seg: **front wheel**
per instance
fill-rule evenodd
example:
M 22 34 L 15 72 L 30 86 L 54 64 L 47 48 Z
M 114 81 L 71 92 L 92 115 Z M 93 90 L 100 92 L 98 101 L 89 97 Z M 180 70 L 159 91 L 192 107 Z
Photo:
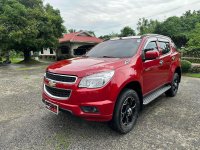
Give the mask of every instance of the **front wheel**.
M 173 97 L 176 95 L 179 87 L 179 84 L 180 78 L 177 72 L 176 74 L 175 72 L 172 83 L 171 82 L 171 87 L 166 93 L 165 92 L 166 96 Z
M 125 89 L 120 95 L 118 98 L 115 108 L 112 121 L 111 122 L 111 127 L 119 132 L 123 134 L 127 133 L 132 130 L 132 129 L 135 124 L 139 113 L 140 107 L 140 103 L 138 95 L 134 90 L 130 89 Z

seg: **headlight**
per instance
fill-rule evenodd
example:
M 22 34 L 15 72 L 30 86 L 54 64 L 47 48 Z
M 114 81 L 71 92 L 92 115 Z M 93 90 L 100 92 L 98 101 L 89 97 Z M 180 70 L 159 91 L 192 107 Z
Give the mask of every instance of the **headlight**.
M 107 71 L 99 73 L 84 77 L 79 84 L 79 87 L 84 88 L 98 88 L 102 87 L 110 81 L 114 74 L 114 70 L 109 70 L 111 71 Z

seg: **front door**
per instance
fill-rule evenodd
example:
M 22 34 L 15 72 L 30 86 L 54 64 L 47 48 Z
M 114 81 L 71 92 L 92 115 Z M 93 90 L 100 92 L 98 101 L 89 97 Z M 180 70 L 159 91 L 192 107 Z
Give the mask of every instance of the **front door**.
M 160 79 L 160 67 L 159 69 L 160 65 L 160 58 L 158 58 L 151 60 L 147 60 L 143 62 L 143 93 L 146 94 L 147 94 L 152 91 L 159 87 L 160 85 L 161 80 Z M 156 50 L 160 51 L 158 50 L 157 39 L 155 38 L 151 40 L 148 40 L 145 47 L 143 48 L 146 49 L 152 50 Z
M 160 60 L 163 62 L 161 66 L 160 67 L 162 81 L 162 85 L 163 84 L 167 83 L 168 79 L 169 79 L 170 69 L 171 64 L 173 60 L 172 59 L 174 58 L 171 58 L 171 49 L 169 41 L 168 41 L 164 39 L 159 39 L 159 40 L 158 44 L 160 49 L 161 49 L 162 55 L 160 56 Z

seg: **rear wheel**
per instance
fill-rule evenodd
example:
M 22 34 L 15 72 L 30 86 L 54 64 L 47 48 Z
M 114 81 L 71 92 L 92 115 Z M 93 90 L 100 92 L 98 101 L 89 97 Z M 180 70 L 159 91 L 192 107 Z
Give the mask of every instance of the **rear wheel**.
M 179 87 L 179 84 L 180 78 L 177 72 L 176 74 L 175 72 L 172 83 L 171 82 L 171 87 L 166 93 L 165 92 L 166 96 L 173 97 L 176 95 Z
M 140 104 L 138 95 L 134 90 L 130 89 L 125 89 L 120 95 L 117 101 L 114 112 L 112 121 L 111 122 L 112 128 L 119 132 L 123 134 L 127 133 L 132 130 L 132 129 L 135 124 L 139 113 L 140 108 Z

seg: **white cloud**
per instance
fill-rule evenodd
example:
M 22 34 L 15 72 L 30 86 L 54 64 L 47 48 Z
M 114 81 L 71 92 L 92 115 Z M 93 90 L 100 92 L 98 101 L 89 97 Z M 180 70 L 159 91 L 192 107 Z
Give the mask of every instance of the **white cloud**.
M 65 21 L 65 25 L 68 29 L 71 28 L 87 30 L 93 30 L 98 36 L 106 34 L 113 32 L 119 32 L 121 28 L 127 25 L 131 26 L 132 28 L 136 29 L 139 18 L 145 17 L 149 19 L 155 19 L 162 20 L 170 16 L 176 15 L 178 16 L 188 10 L 200 10 L 200 0 L 138 0 L 100 0 L 96 1 L 86 0 L 45 0 L 45 3 L 50 3 L 54 7 L 59 9 L 63 18 Z

